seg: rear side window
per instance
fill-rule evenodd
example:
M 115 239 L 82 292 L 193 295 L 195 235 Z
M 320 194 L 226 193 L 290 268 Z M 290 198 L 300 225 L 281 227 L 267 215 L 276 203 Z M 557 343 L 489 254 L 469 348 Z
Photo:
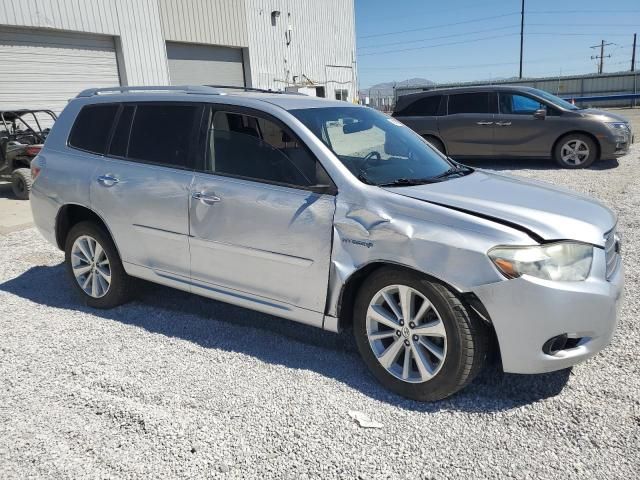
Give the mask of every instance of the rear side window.
M 191 153 L 194 140 L 193 135 L 195 124 L 199 118 L 198 114 L 201 110 L 198 105 L 156 104 L 151 105 L 139 104 L 136 108 L 132 124 L 127 157 L 131 159 L 157 164 L 188 169 L 194 168 L 194 162 Z
M 110 145 L 109 154 L 113 156 L 126 157 L 127 153 L 129 138 L 133 117 L 135 110 L 135 106 L 130 105 L 128 106 L 124 106 L 117 121 L 112 140 Z
M 90 152 L 102 155 L 105 153 L 112 125 L 119 107 L 113 104 L 107 105 L 92 105 L 83 107 L 77 117 L 71 131 L 68 142 L 69 146 Z
M 467 93 L 450 95 L 448 103 L 448 115 L 467 113 L 480 113 L 482 114 L 490 112 L 489 105 L 489 93 L 485 92 L 481 92 L 477 93 Z
M 433 96 L 426 96 L 418 99 L 408 104 L 396 112 L 396 116 L 437 116 L 442 95 L 435 95 Z

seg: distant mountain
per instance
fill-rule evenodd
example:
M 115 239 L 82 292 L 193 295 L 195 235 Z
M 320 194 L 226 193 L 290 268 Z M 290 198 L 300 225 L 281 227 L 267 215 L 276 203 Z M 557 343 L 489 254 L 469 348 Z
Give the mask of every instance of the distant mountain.
M 373 85 L 370 87 L 359 90 L 362 95 L 368 95 L 370 91 L 372 95 L 380 96 L 393 95 L 394 91 L 394 87 L 430 86 L 436 84 L 428 79 L 420 78 L 413 78 L 396 82 L 386 82 Z

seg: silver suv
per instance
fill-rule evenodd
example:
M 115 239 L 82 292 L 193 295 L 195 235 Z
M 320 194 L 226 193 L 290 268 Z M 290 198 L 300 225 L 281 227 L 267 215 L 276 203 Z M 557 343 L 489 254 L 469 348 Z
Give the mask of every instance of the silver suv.
M 369 108 L 302 96 L 271 93 L 228 93 L 209 87 L 120 88 L 84 91 L 67 105 L 32 165 L 35 179 L 31 201 L 34 219 L 42 235 L 65 252 L 67 269 L 74 288 L 91 308 L 111 308 L 130 299 L 136 277 L 332 331 L 352 328 L 361 355 L 374 376 L 386 387 L 413 400 L 437 400 L 456 392 L 474 379 L 495 344 L 506 372 L 535 373 L 563 369 L 594 355 L 611 340 L 624 280 L 615 214 L 595 200 L 543 184 L 465 167 L 447 158 L 403 124 Z

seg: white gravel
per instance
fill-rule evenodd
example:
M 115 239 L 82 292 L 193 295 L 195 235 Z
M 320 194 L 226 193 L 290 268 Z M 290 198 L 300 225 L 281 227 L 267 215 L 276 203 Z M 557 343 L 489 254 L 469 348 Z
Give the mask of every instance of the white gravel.
M 0 236 L 0 478 L 284 478 L 405 478 L 409 479 L 476 478 L 636 478 L 640 469 L 639 267 L 640 263 L 640 145 L 619 162 L 602 162 L 589 171 L 561 171 L 544 162 L 500 162 L 484 166 L 557 183 L 600 198 L 619 213 L 627 273 L 626 298 L 613 344 L 597 357 L 568 371 L 538 376 L 503 375 L 493 365 L 462 393 L 436 404 L 422 404 L 398 398 L 381 388 L 366 371 L 348 335 L 335 335 L 161 287 L 147 286 L 137 302 L 106 312 L 80 307 L 63 274 L 62 253 L 50 246 L 32 229 Z M 361 428 L 348 412 L 361 412 L 383 428 Z

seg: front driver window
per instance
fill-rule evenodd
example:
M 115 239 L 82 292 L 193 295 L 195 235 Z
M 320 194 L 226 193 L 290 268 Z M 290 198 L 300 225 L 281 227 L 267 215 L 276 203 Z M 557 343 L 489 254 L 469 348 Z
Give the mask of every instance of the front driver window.
M 516 94 L 506 94 L 500 93 L 500 112 L 504 114 L 531 115 L 536 111 L 540 109 L 546 109 L 545 105 L 530 97 Z
M 328 184 L 327 178 L 320 178 L 324 172 L 316 160 L 304 146 L 287 131 L 271 120 L 237 113 L 217 111 L 213 113 L 209 129 L 209 138 L 206 170 L 213 173 L 293 186 L 307 187 L 319 184 Z

